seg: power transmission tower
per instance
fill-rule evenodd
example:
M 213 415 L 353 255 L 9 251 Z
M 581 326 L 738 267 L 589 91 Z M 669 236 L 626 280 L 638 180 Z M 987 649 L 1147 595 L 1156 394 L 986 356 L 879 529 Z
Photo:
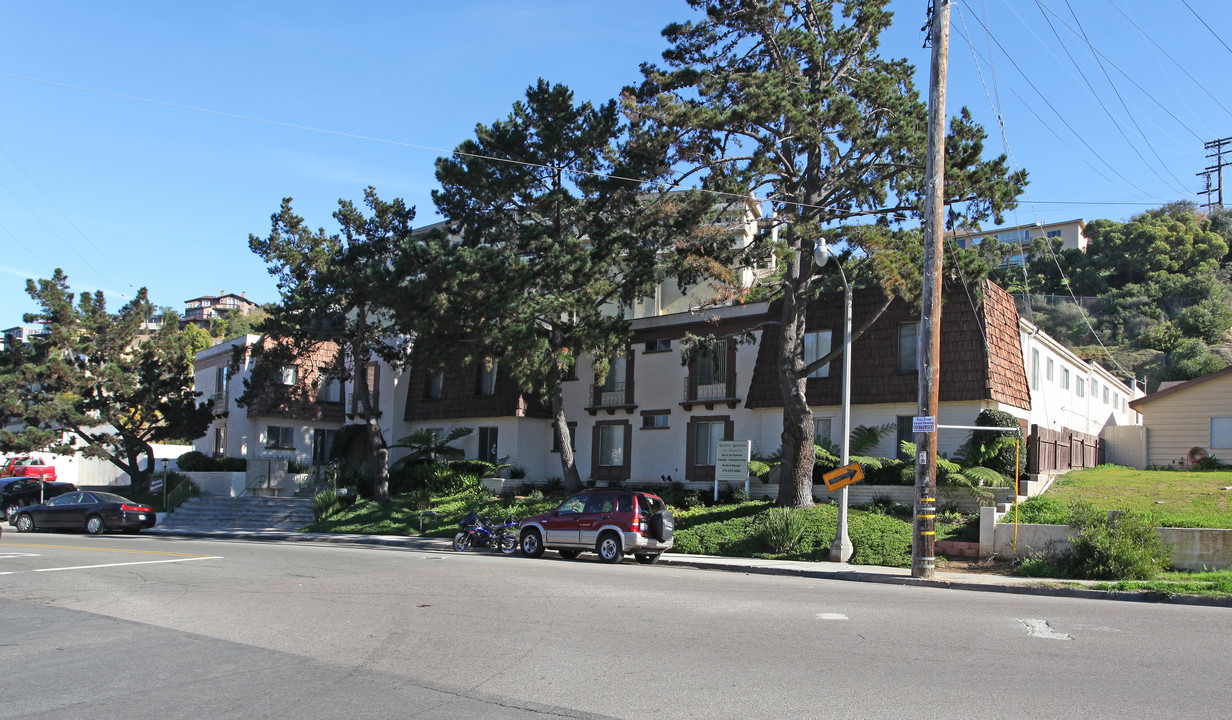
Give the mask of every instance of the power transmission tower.
M 1202 206 L 1208 211 L 1223 208 L 1222 171 L 1225 166 L 1232 164 L 1224 162 L 1224 152 L 1232 152 L 1232 136 L 1204 143 L 1204 149 L 1209 151 L 1206 157 L 1215 159 L 1215 164 L 1208 167 L 1203 171 L 1196 174 L 1200 177 L 1204 177 L 1205 189 L 1198 192 L 1198 196 L 1206 196 L 1206 201 Z M 1213 195 L 1215 200 L 1211 201 Z

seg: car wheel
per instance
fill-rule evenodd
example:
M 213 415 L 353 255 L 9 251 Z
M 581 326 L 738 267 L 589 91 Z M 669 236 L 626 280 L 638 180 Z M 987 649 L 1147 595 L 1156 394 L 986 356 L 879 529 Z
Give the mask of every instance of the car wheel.
M 471 547 L 471 540 L 469 534 L 465 532 L 460 532 L 455 535 L 453 542 L 453 548 L 457 551 L 464 551 Z
M 537 558 L 542 556 L 545 550 L 540 532 L 537 529 L 531 528 L 523 532 L 520 538 L 519 544 L 522 552 L 525 556 L 532 558 Z
M 596 545 L 596 552 L 603 563 L 619 563 L 623 558 L 623 554 L 620 539 L 615 533 L 608 532 L 601 535 Z
M 34 531 L 34 524 L 30 515 L 26 514 L 19 514 L 13 524 L 19 532 L 25 533 Z
M 558 551 L 560 556 L 564 559 L 573 559 L 577 557 L 580 553 L 580 551 L 574 550 L 562 550 L 564 549 Z
M 93 535 L 101 534 L 105 528 L 102 518 L 96 515 L 91 515 L 86 519 L 85 528 L 86 532 Z
M 13 519 L 20 510 L 20 506 L 16 503 L 10 503 L 5 509 L 5 517 L 9 519 Z
M 660 557 L 660 553 L 652 553 L 648 554 L 638 554 L 635 556 L 638 563 L 650 565 L 656 563 Z

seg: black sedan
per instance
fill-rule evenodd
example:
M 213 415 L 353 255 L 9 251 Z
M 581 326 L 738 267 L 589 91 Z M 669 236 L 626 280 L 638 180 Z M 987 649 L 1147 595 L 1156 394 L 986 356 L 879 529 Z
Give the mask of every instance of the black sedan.
M 99 534 L 108 530 L 122 530 L 126 532 L 134 532 L 155 526 L 156 516 L 152 508 L 111 493 L 90 491 L 86 492 L 70 492 L 53 498 L 45 503 L 23 507 L 8 521 L 20 532 L 30 532 L 36 529 L 82 529 L 91 534 Z

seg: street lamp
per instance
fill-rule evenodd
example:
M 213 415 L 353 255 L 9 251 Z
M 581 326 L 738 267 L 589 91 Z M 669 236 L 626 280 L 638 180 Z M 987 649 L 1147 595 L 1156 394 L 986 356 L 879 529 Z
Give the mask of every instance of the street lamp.
M 844 286 L 844 326 L 842 386 L 842 415 L 841 466 L 849 465 L 850 419 L 851 345 L 852 341 L 852 290 L 842 265 L 824 241 L 820 241 L 815 247 L 813 255 L 815 263 L 821 268 L 833 256 Z M 840 490 L 838 525 L 835 537 L 830 546 L 830 557 L 831 561 L 847 562 L 853 554 L 853 547 L 849 536 L 848 523 L 848 487 L 844 486 Z

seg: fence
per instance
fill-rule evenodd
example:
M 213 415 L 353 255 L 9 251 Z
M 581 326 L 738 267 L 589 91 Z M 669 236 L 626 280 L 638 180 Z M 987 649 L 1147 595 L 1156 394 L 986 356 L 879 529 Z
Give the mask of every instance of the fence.
M 1105 445 L 1099 437 L 1065 428 L 1057 431 L 1032 425 L 1028 438 L 1027 457 L 1027 474 L 1046 474 L 1078 468 L 1087 468 L 1104 463 Z
M 1146 469 L 1147 462 L 1146 427 L 1139 425 L 1128 425 L 1124 426 L 1108 426 L 1104 428 L 1103 433 L 1105 444 L 1105 462 L 1140 469 Z

